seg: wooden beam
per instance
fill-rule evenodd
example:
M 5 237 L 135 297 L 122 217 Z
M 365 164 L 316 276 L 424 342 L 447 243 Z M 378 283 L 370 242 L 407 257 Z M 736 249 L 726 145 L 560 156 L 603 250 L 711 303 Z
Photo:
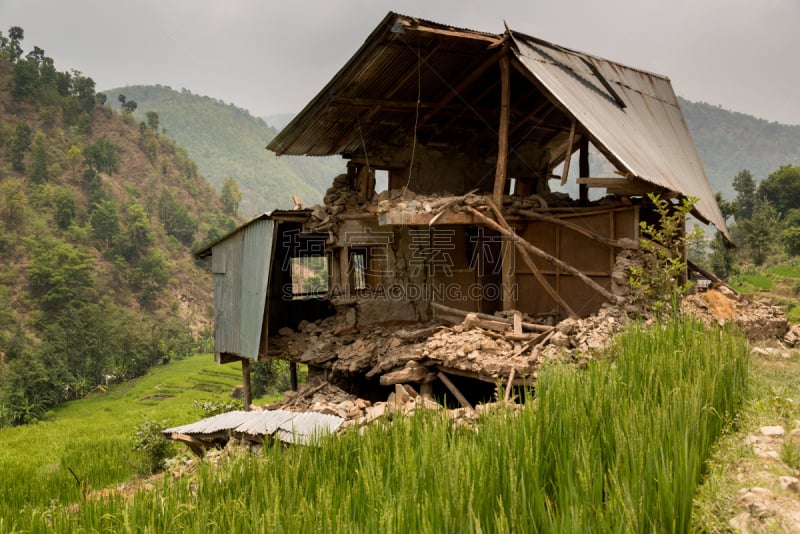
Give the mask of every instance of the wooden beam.
M 297 367 L 297 363 L 293 361 L 289 362 L 290 378 L 290 386 L 293 392 L 298 390 L 298 380 Z
M 476 103 L 479 102 L 491 92 L 495 90 L 497 86 L 500 83 L 499 80 L 493 83 L 488 85 L 479 95 L 472 100 L 467 108 L 461 110 L 457 113 L 445 124 L 440 128 L 444 131 L 448 130 L 450 127 L 468 111 L 475 113 L 479 119 L 484 120 L 483 115 L 478 111 Z
M 515 210 L 516 213 L 524 217 L 545 222 L 563 227 L 569 229 L 607 246 L 623 249 L 636 248 L 636 243 L 623 242 L 597 234 L 586 228 L 575 223 L 531 210 Z
M 493 376 L 482 374 L 472 371 L 443 366 L 437 366 L 437 369 L 442 372 L 452 375 L 461 376 L 496 385 L 501 377 Z M 513 385 L 518 386 L 523 386 L 531 382 L 525 377 L 516 376 L 513 382 Z
M 533 120 L 546 106 L 550 104 L 549 101 L 545 100 L 540 104 L 513 127 L 512 127 L 510 131 L 510 135 L 512 135 L 518 131 L 521 128 L 527 125 L 529 121 Z M 547 115 L 541 118 L 543 120 Z
M 244 411 L 250 411 L 250 406 L 252 402 L 251 375 L 251 364 L 249 359 L 243 358 L 241 364 L 242 368 L 243 390 Z
M 412 25 L 413 23 L 404 19 L 402 22 L 404 33 L 410 33 L 415 32 L 431 34 L 445 37 L 461 39 L 469 39 L 487 42 L 491 45 L 502 42 L 502 37 L 469 31 L 463 31 L 452 29 L 444 29 L 421 25 Z
M 507 54 L 500 58 L 499 64 L 500 68 L 501 82 L 500 120 L 498 128 L 498 149 L 493 198 L 498 206 L 502 206 L 502 201 L 506 179 L 506 171 L 508 152 L 508 141 L 510 106 L 510 98 L 509 59 Z
M 504 403 L 508 403 L 510 399 L 516 368 L 512 368 L 512 369 L 509 375 L 505 392 L 504 399 Z
M 476 209 L 470 206 L 468 210 L 474 214 L 488 226 L 498 232 L 510 238 L 515 242 L 520 244 L 531 253 L 543 259 L 556 267 L 576 276 L 588 286 L 598 293 L 611 303 L 617 303 L 618 299 L 611 293 L 579 270 L 559 259 L 551 255 L 536 247 L 512 231 L 508 230 Z
M 575 134 L 576 126 L 576 121 L 577 120 L 573 119 L 569 135 L 566 151 L 562 176 L 561 181 L 562 186 L 566 184 L 570 167 L 571 157 Z
M 508 318 L 476 312 L 472 312 L 450 307 L 440 303 L 432 302 L 430 304 L 433 309 L 446 314 L 459 316 L 463 318 L 470 314 L 474 314 L 480 319 L 499 322 L 503 323 L 513 328 L 513 320 Z M 523 329 L 536 332 L 545 332 L 550 331 L 551 327 L 543 325 L 539 325 L 534 323 L 522 322 L 521 324 Z
M 388 225 L 405 226 L 454 225 L 473 225 L 477 222 L 471 214 L 445 211 L 438 214 L 431 213 L 417 212 L 392 211 L 378 215 L 378 224 L 382 226 Z
M 589 151 L 589 138 L 582 134 L 579 144 L 579 176 L 590 176 Z M 583 184 L 579 184 L 579 200 L 584 204 L 588 203 L 588 187 Z
M 404 100 L 404 101 L 379 98 L 342 97 L 341 96 L 333 99 L 331 104 L 347 105 L 355 107 L 372 107 L 396 109 L 402 110 L 415 109 L 418 107 L 428 109 L 434 107 L 435 103 L 426 103 Z M 365 120 L 362 124 L 366 124 Z
M 380 380 L 381 385 L 386 386 L 411 382 L 422 382 L 432 370 L 424 366 L 417 366 L 415 367 L 404 367 L 381 375 Z
M 469 72 L 470 74 L 449 91 L 436 107 L 421 118 L 417 126 L 420 127 L 427 123 L 430 119 L 441 111 L 446 106 L 468 86 L 470 85 L 490 67 L 498 61 L 500 57 L 507 56 L 507 49 L 503 46 L 500 50 L 474 68 L 471 66 L 467 67 L 464 72 Z
M 510 110 L 510 68 L 508 55 L 504 55 L 499 60 L 501 87 L 500 118 L 498 130 L 498 151 L 493 196 L 495 202 L 501 207 L 505 188 L 507 176 L 508 141 Z M 513 249 L 510 241 L 504 238 L 501 244 L 502 292 L 502 305 L 504 310 L 510 310 L 516 307 L 514 296 L 514 286 L 516 281 L 514 273 L 513 256 Z
M 172 433 L 169 437 L 173 440 L 186 444 L 192 452 L 200 458 L 204 457 L 205 451 L 206 449 L 214 446 L 214 444 L 202 440 L 190 435 L 177 433 Z
M 578 316 L 563 298 L 544 277 L 527 251 L 518 241 L 515 245 L 518 252 L 525 263 L 538 282 L 553 300 L 564 309 L 564 310 L 570 317 L 577 318 Z M 514 232 L 503 216 L 499 208 L 492 202 L 487 199 L 487 203 L 497 219 L 504 227 L 508 232 Z
M 447 388 L 456 398 L 463 407 L 467 408 L 471 411 L 474 411 L 474 408 L 463 395 L 447 376 L 447 375 L 440 371 L 437 375 Z

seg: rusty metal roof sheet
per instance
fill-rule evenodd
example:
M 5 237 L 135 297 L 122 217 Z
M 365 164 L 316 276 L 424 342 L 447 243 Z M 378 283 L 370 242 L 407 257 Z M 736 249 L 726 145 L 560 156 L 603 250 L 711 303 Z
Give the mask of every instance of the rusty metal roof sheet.
M 727 236 L 727 229 L 668 78 L 629 67 L 512 32 L 517 49 L 517 57 L 549 94 L 561 104 L 587 130 L 595 145 L 634 177 L 698 199 L 696 210 Z
M 331 434 L 337 431 L 344 421 L 342 417 L 314 412 L 293 412 L 282 410 L 270 410 L 261 412 L 255 411 L 248 412 L 236 411 L 220 414 L 189 424 L 167 429 L 161 432 L 166 436 L 173 434 L 182 434 L 200 437 L 207 435 L 223 432 L 246 434 L 252 436 L 273 436 L 286 443 L 307 445 L 316 438 Z

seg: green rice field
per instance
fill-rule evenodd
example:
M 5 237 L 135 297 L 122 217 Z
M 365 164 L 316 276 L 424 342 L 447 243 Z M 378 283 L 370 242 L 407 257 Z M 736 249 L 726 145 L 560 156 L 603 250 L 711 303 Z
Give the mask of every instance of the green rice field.
M 643 331 L 634 326 L 616 340 L 608 353 L 584 369 L 554 364 L 545 368 L 520 413 L 503 410 L 480 419 L 473 427 L 455 424 L 443 413 L 425 413 L 328 438 L 317 447 L 271 448 L 262 456 L 247 453 L 225 456 L 219 465 L 205 462 L 181 478 L 163 477 L 139 488 L 134 494 L 113 492 L 84 500 L 64 468 L 72 462 L 88 475 L 93 488 L 113 484 L 129 475 L 120 468 L 122 452 L 113 452 L 124 437 L 121 406 L 114 407 L 110 398 L 80 401 L 84 422 L 72 417 L 72 428 L 60 427 L 68 412 L 41 426 L 3 431 L 0 442 L 20 450 L 0 456 L 2 470 L 24 480 L 5 485 L 0 526 L 2 532 L 630 532 L 686 532 L 691 530 L 692 502 L 713 444 L 741 407 L 747 391 L 748 349 L 744 338 L 724 330 L 708 330 L 690 319 L 657 325 Z M 157 417 L 182 418 L 181 408 L 158 411 L 140 399 L 133 409 L 137 416 L 151 408 Z M 176 387 L 188 371 L 171 371 L 175 395 L 199 395 L 202 391 Z M 238 370 L 232 367 L 229 377 L 220 376 L 220 385 L 235 382 Z

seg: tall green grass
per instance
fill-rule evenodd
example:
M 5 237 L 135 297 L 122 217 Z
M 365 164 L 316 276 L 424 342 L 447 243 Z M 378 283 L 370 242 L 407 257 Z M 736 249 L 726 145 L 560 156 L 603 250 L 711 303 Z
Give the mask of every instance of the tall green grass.
M 518 415 L 505 411 L 483 418 L 474 429 L 453 424 L 444 414 L 423 414 L 326 439 L 319 448 L 271 448 L 262 456 L 232 456 L 221 468 L 203 463 L 193 475 L 176 480 L 167 478 L 153 491 L 139 491 L 132 500 L 119 496 L 84 502 L 75 509 L 30 510 L 15 522 L 6 522 L 5 528 L 83 532 L 105 531 L 202 532 L 686 532 L 690 526 L 692 499 L 712 443 L 739 407 L 745 394 L 748 352 L 744 339 L 720 330 L 708 330 L 693 320 L 658 325 L 642 333 L 633 327 L 616 340 L 608 356 L 583 370 L 553 364 L 541 373 L 535 393 Z

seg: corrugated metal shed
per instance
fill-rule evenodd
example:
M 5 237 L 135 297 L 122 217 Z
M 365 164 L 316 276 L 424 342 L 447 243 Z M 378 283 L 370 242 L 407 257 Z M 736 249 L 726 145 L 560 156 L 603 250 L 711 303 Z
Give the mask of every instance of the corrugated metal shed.
M 242 227 L 226 238 L 213 245 L 211 270 L 214 276 L 215 342 L 215 354 L 218 360 L 225 354 L 243 358 L 258 359 L 264 317 L 275 221 L 267 218 L 259 218 Z
M 263 342 L 266 338 L 264 330 L 266 303 L 275 237 L 278 223 L 287 221 L 302 222 L 309 216 L 309 210 L 276 210 L 258 216 L 205 246 L 194 254 L 197 259 L 211 258 L 211 268 L 214 280 L 215 340 L 215 356 L 218 362 L 239 358 L 258 359 L 264 349 Z
M 262 412 L 254 411 L 250 412 L 236 411 L 220 414 L 189 424 L 167 429 L 161 432 L 167 437 L 173 434 L 181 434 L 199 438 L 220 433 L 243 434 L 251 436 L 273 436 L 286 443 L 307 445 L 316 438 L 332 434 L 337 431 L 344 421 L 341 417 L 313 412 L 293 412 L 282 410 L 271 410 Z

